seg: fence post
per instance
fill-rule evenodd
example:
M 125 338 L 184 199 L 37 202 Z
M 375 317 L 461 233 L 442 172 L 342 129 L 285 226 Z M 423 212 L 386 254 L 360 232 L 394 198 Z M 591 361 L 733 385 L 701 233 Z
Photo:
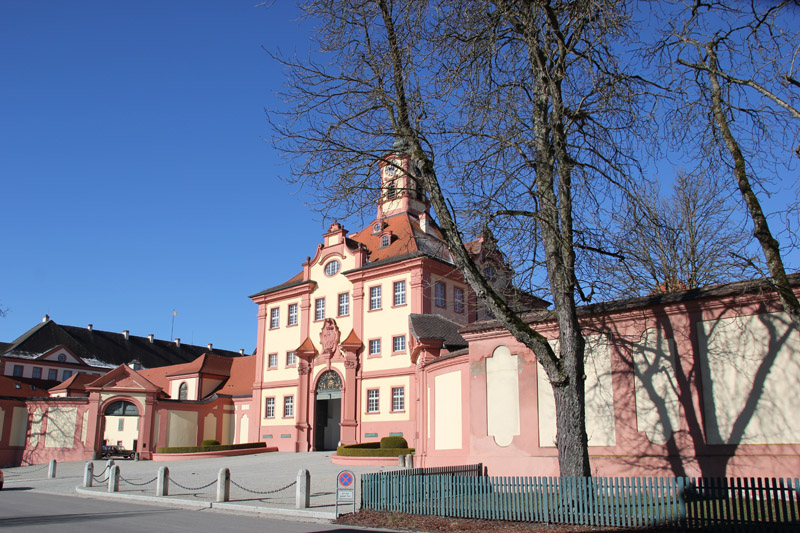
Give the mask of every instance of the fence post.
M 48 478 L 52 479 L 56 477 L 56 474 L 57 462 L 55 459 L 51 459 L 49 462 L 48 474 Z
M 306 469 L 300 469 L 297 474 L 296 489 L 296 509 L 305 509 L 310 507 L 310 472 Z
M 399 455 L 398 458 L 398 465 L 400 468 L 404 468 L 406 466 L 405 461 L 405 456 L 403 455 Z
M 158 471 L 157 483 L 156 490 L 156 496 L 168 496 L 169 492 L 168 488 L 169 486 L 169 468 L 166 466 L 161 466 Z
M 230 495 L 230 472 L 228 468 L 221 468 L 218 475 L 217 487 L 217 491 L 216 502 L 225 502 L 229 501 Z
M 414 461 L 413 460 L 413 455 L 408 453 L 405 457 L 405 464 L 406 468 L 413 468 Z
M 682 477 L 678 477 L 677 482 L 677 496 L 678 500 L 679 522 L 680 527 L 685 527 L 686 523 L 687 516 L 686 501 L 685 497 L 686 487 L 686 482 L 687 478 Z
M 88 461 L 85 466 L 83 482 L 83 487 L 86 488 L 92 487 L 93 477 L 93 473 L 94 469 L 93 466 L 93 462 Z
M 113 465 L 108 475 L 108 487 L 107 492 L 119 492 L 119 475 L 120 473 L 118 465 Z

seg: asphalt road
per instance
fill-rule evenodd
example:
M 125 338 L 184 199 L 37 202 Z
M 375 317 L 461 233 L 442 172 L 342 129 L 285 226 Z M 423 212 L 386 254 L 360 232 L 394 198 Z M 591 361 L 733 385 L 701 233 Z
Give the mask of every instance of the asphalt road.
M 110 531 L 116 533 L 136 533 L 158 531 L 200 533 L 239 532 L 284 532 L 288 533 L 336 531 L 342 533 L 366 530 L 335 526 L 328 524 L 295 522 L 255 516 L 224 513 L 207 509 L 179 509 L 153 505 L 130 504 L 126 502 L 98 500 L 74 496 L 40 493 L 20 488 L 8 487 L 0 492 L 0 529 L 24 532 L 45 532 L 84 533 L 88 531 Z

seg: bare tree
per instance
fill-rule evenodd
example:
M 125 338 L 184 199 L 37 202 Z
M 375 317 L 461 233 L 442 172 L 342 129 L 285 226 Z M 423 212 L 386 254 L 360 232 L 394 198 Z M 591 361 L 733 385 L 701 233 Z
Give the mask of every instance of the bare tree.
M 647 294 L 685 290 L 742 279 L 749 266 L 745 259 L 748 237 L 735 217 L 735 206 L 731 205 L 730 195 L 719 181 L 706 173 L 694 174 L 679 171 L 675 178 L 670 197 L 664 199 L 658 185 L 645 180 L 631 190 L 632 200 L 611 216 L 619 230 L 614 234 L 613 247 L 624 258 L 608 264 L 610 280 L 618 296 L 629 297 Z
M 631 141 L 636 123 L 636 79 L 626 75 L 612 51 L 612 40 L 623 37 L 629 21 L 623 1 L 574 2 L 479 0 L 430 6 L 425 1 L 357 0 L 311 0 L 305 5 L 306 13 L 320 24 L 316 44 L 326 63 L 280 58 L 289 71 L 287 96 L 292 109 L 272 120 L 279 147 L 295 159 L 291 179 L 314 189 L 321 201 L 320 210 L 352 213 L 373 201 L 379 191 L 370 170 L 390 145 L 412 158 L 409 175 L 426 190 L 457 268 L 496 318 L 521 342 L 535 353 L 553 388 L 556 410 L 558 460 L 562 476 L 590 476 L 584 400 L 584 339 L 577 316 L 576 295 L 582 292 L 577 265 L 580 253 L 603 253 L 593 239 L 603 231 L 582 214 L 603 209 L 631 175 L 633 159 L 626 157 L 625 140 Z M 461 236 L 484 224 L 501 231 L 526 232 L 527 238 L 516 246 L 515 257 L 529 259 L 529 273 L 537 264 L 545 267 L 547 285 L 559 328 L 559 352 L 555 353 L 545 337 L 531 328 L 495 291 L 471 259 Z M 540 250 L 541 260 L 526 255 L 527 250 Z
M 777 3 L 753 1 L 734 2 L 691 2 L 671 20 L 669 35 L 659 45 L 679 74 L 679 85 L 682 89 L 682 121 L 690 126 L 677 131 L 702 132 L 699 143 L 693 142 L 706 165 L 719 168 L 732 174 L 753 225 L 753 233 L 763 251 L 769 275 L 785 309 L 796 326 L 800 327 L 800 304 L 790 285 L 785 271 L 780 244 L 771 228 L 756 191 L 767 187 L 771 179 L 780 180 L 780 174 L 790 172 L 797 160 L 789 155 L 793 151 L 800 156 L 798 141 L 798 120 L 800 116 L 800 86 L 796 72 L 800 41 L 800 15 L 797 1 L 791 0 Z M 679 141 L 686 142 L 686 137 L 679 137 Z

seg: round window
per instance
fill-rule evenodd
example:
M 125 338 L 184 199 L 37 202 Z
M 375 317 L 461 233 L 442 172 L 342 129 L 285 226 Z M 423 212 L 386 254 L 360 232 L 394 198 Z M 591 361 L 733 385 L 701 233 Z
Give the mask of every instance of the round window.
M 325 275 L 332 276 L 338 273 L 340 268 L 340 264 L 338 260 L 333 260 L 326 264 L 325 269 Z
M 58 360 L 58 362 L 65 362 L 66 360 L 66 355 L 64 354 L 59 354 L 57 358 Z

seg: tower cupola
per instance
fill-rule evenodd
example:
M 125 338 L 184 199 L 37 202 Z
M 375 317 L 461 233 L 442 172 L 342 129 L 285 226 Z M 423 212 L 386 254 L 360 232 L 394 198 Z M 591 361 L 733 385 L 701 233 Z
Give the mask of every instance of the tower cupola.
M 407 154 L 394 152 L 385 155 L 379 162 L 381 181 L 381 196 L 378 201 L 378 219 L 404 212 L 417 216 L 427 213 L 430 205 L 421 185 L 417 179 L 417 174 L 410 163 L 410 158 Z

